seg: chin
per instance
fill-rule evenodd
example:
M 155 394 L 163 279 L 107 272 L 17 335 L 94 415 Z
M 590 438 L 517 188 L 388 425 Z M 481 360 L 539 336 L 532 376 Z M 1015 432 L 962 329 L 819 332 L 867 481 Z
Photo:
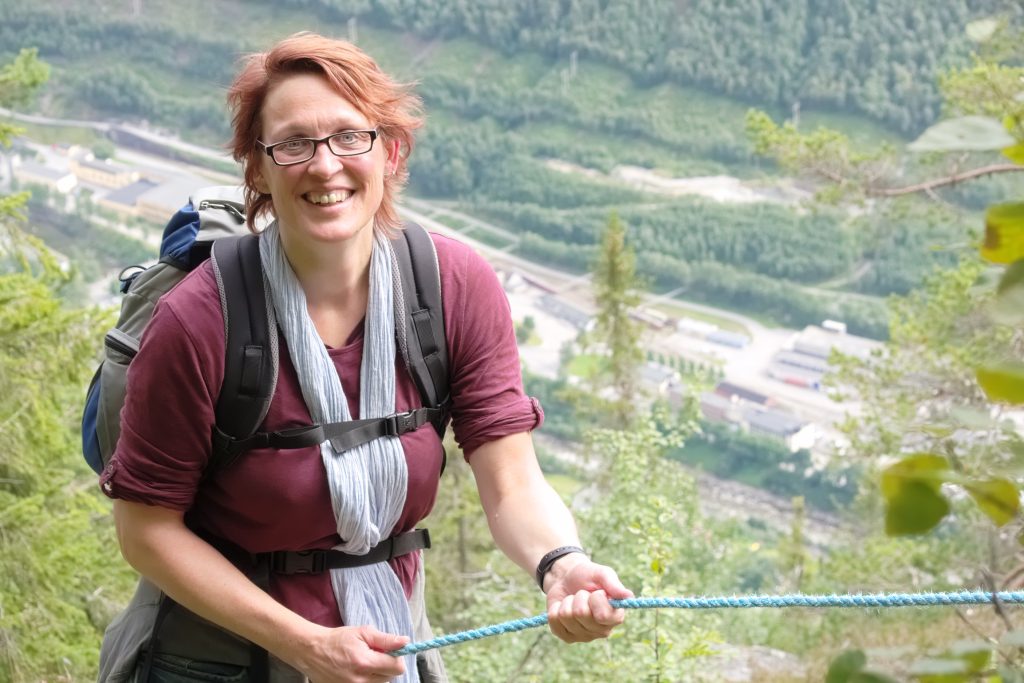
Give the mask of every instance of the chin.
M 316 241 L 326 243 L 340 243 L 366 236 L 372 236 L 373 230 L 373 220 L 363 225 L 353 224 L 348 221 L 313 227 L 309 234 Z

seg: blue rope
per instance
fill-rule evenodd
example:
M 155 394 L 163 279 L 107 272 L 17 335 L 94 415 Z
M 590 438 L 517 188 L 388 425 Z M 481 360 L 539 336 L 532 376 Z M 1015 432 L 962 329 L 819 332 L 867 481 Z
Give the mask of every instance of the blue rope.
M 766 595 L 724 597 L 662 598 L 633 598 L 610 601 L 613 607 L 631 609 L 647 609 L 670 608 L 699 609 L 773 607 L 836 607 L 851 608 L 966 605 L 998 602 L 1019 604 L 1024 603 L 1024 591 L 1001 592 L 965 591 L 956 592 L 837 595 L 811 595 L 793 594 L 776 596 Z M 546 613 L 526 618 L 518 619 L 409 644 L 391 653 L 396 656 L 408 655 L 492 636 L 524 630 L 545 625 L 549 618 Z

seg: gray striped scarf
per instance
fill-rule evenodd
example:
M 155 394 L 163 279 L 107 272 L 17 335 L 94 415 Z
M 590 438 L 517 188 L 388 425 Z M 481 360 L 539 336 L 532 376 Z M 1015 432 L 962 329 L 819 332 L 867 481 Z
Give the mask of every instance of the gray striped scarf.
M 343 452 L 328 440 L 320 445 L 339 535 L 343 540 L 335 549 L 358 555 L 367 553 L 373 546 L 392 535 L 406 500 L 408 472 L 403 448 L 398 437 L 382 437 Z M 302 394 L 314 422 L 324 424 L 352 419 L 340 379 L 324 344 L 308 314 L 306 298 L 281 246 L 277 222 L 264 231 L 260 240 L 261 259 L 276 315 L 297 373 Z M 375 232 L 370 268 L 370 281 L 360 378 L 359 418 L 383 417 L 395 413 L 395 325 L 392 278 L 396 271 L 390 240 Z M 409 607 L 398 578 L 385 562 L 362 567 L 331 570 L 332 585 L 343 622 L 348 626 L 371 625 L 385 632 L 414 636 Z M 417 680 L 414 654 L 406 658 L 407 674 L 394 680 L 409 683 Z

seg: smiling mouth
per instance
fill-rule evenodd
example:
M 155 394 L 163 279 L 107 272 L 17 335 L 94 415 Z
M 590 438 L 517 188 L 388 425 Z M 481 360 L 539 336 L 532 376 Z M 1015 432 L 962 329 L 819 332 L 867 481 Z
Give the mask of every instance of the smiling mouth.
M 311 203 L 318 205 L 331 205 L 341 203 L 345 201 L 352 196 L 353 192 L 349 190 L 342 190 L 340 191 L 334 191 L 327 193 L 314 193 L 312 192 L 304 194 L 304 198 Z

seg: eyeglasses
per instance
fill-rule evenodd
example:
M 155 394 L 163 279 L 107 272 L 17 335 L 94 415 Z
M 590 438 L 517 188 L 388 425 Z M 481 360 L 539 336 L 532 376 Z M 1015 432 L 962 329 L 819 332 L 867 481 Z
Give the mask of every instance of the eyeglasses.
M 377 129 L 369 130 L 344 131 L 321 138 L 292 138 L 281 142 L 268 145 L 258 140 L 256 141 L 278 166 L 287 166 L 305 162 L 313 158 L 319 145 L 324 142 L 333 154 L 340 157 L 361 155 L 370 152 L 378 135 Z

